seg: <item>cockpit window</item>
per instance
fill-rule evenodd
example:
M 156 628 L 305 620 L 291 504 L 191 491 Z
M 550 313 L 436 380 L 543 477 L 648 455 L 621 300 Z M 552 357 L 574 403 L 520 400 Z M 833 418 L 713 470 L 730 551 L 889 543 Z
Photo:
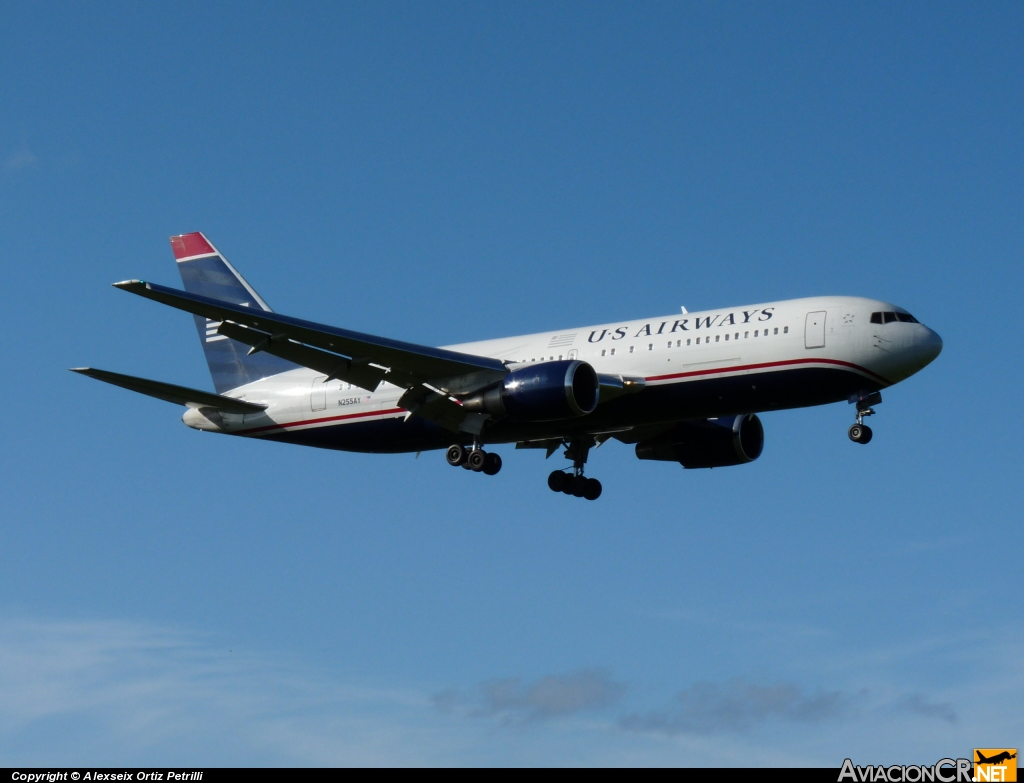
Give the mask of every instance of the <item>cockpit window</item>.
M 892 312 L 875 312 L 871 314 L 870 322 L 874 324 L 890 323 L 894 322 L 919 323 L 916 318 L 908 313 Z

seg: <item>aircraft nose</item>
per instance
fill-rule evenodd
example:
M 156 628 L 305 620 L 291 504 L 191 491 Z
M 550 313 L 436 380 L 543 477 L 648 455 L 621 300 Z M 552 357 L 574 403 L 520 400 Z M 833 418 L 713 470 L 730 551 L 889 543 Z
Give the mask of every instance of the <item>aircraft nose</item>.
M 932 362 L 941 353 L 943 345 L 942 339 L 936 332 L 929 328 L 925 327 L 924 332 L 917 337 L 915 346 L 917 357 L 922 368 Z

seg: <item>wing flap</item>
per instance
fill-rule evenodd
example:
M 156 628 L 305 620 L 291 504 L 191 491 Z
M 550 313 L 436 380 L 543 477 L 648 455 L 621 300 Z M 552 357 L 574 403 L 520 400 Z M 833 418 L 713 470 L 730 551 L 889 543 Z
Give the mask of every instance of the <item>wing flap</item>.
M 250 353 L 265 352 L 325 374 L 330 379 L 338 379 L 372 392 L 389 376 L 386 371 L 363 362 L 296 342 L 281 334 L 274 335 L 224 320 L 217 329 L 218 333 L 252 347 Z
M 196 408 L 207 407 L 230 413 L 248 414 L 262 412 L 267 406 L 226 397 L 212 393 L 157 381 L 91 368 L 70 368 L 73 372 L 139 393 L 169 402 Z

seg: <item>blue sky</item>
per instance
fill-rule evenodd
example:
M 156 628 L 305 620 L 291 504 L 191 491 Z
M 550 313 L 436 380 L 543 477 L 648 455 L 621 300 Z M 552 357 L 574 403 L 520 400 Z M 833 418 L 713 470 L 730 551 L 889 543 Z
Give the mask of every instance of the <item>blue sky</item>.
M 0 19 L 0 247 L 5 427 L 0 467 L 0 764 L 763 764 L 918 763 L 1021 742 L 1024 668 L 1020 506 L 1022 335 L 1024 14 L 1019 4 L 327 4 L 177 3 L 5 4 Z M 211 389 L 191 318 L 108 287 L 131 276 L 178 286 L 167 236 L 202 229 L 279 312 L 431 345 L 816 294 L 866 295 L 900 303 L 943 336 L 946 348 L 934 365 L 884 395 L 869 448 L 848 442 L 848 405 L 765 414 L 766 451 L 753 465 L 707 472 L 642 462 L 614 441 L 595 452 L 589 469 L 606 487 L 596 504 L 549 493 L 543 454 L 499 448 L 506 466 L 493 480 L 449 469 L 440 453 L 368 457 L 218 437 L 185 428 L 175 407 L 71 375 L 66 367 L 87 365 Z

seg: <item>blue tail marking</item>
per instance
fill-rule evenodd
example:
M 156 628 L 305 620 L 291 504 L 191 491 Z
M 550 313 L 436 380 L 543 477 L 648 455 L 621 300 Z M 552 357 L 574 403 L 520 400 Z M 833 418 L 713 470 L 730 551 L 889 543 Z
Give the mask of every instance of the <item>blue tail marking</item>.
M 172 247 L 184 287 L 187 292 L 270 312 L 271 308 L 267 304 L 201 232 L 170 237 Z M 217 333 L 219 323 L 194 315 L 196 325 L 216 391 L 221 394 L 246 384 L 296 368 L 295 364 L 266 353 L 247 354 L 249 347 Z

